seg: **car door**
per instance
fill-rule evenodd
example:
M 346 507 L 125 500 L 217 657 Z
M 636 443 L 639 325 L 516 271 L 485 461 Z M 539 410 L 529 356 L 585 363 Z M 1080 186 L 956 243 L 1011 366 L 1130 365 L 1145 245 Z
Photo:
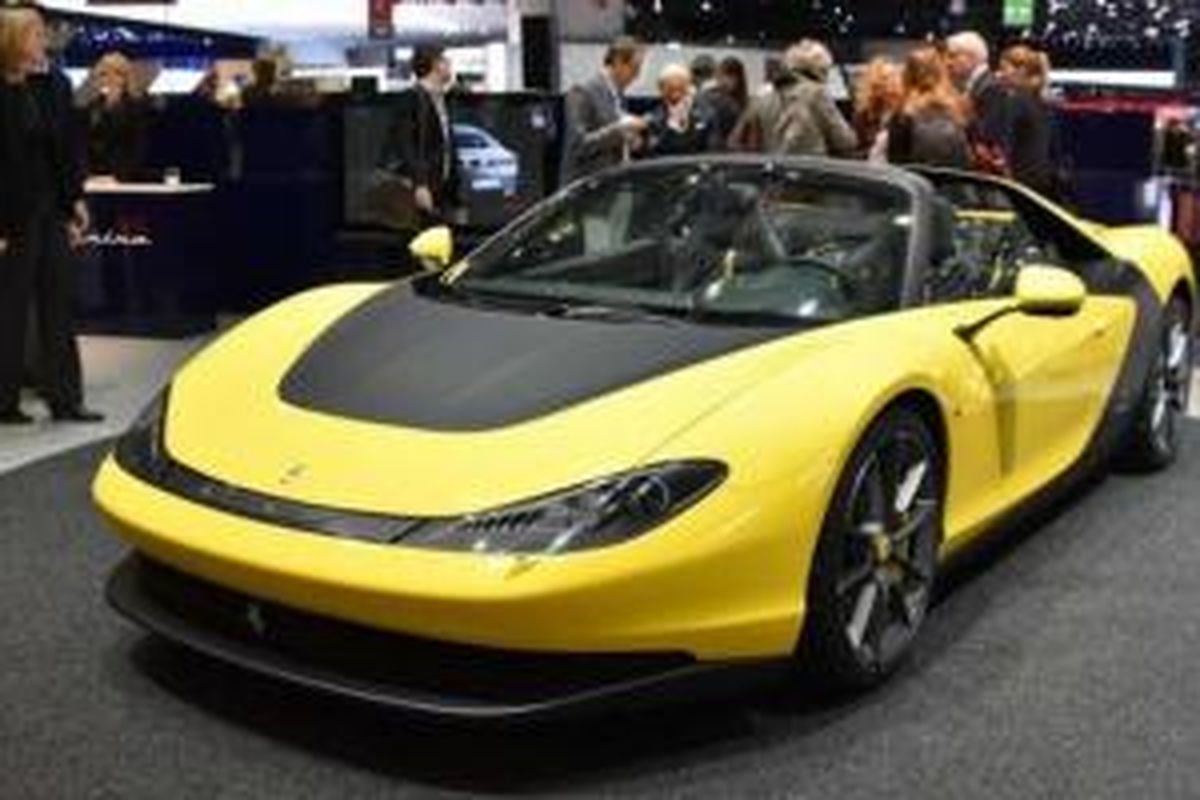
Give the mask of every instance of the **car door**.
M 1087 450 L 1101 421 L 1137 316 L 1132 301 L 1124 297 L 1091 294 L 1075 315 L 1054 317 L 1013 314 L 1002 317 L 964 341 L 985 376 L 995 405 L 1000 484 L 995 488 L 999 505 L 1024 497 L 1073 465 Z M 1063 220 L 1019 192 L 997 181 L 944 175 L 935 180 L 952 235 L 927 282 L 928 302 L 959 304 L 964 315 L 981 319 L 993 311 L 1013 304 L 1017 276 L 1026 265 L 1059 266 L 1082 274 L 1089 262 L 1109 256 Z

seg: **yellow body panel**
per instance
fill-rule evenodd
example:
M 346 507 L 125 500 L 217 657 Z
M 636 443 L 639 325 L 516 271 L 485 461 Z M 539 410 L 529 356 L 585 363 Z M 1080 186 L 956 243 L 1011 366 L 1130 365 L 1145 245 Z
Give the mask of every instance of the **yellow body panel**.
M 1099 417 L 1133 318 L 1132 302 L 1090 297 L 1081 315 L 1067 319 L 1010 318 L 982 335 L 974 356 L 949 332 L 998 308 L 997 301 L 933 308 L 840 325 L 767 344 L 623 390 L 530 423 L 486 433 L 443 434 L 346 421 L 285 406 L 273 391 L 283 370 L 331 321 L 376 291 L 359 285 L 311 293 L 244 325 L 187 366 L 174 383 L 165 443 L 174 457 L 193 469 L 254 490 L 335 507 L 410 515 L 448 515 L 505 505 L 643 464 L 680 458 L 720 458 L 731 472 L 721 489 L 659 530 L 623 545 L 589 553 L 544 557 L 487 557 L 336 540 L 249 521 L 166 494 L 107 463 L 96 482 L 96 499 L 119 531 L 139 550 L 222 585 L 363 624 L 449 640 L 515 648 L 581 651 L 686 651 L 706 660 L 774 656 L 790 653 L 801 629 L 809 563 L 837 477 L 854 443 L 886 403 L 908 390 L 926 392 L 942 409 L 950 445 L 946 545 L 964 541 L 1075 460 Z M 1109 334 L 1080 361 L 1074 351 L 1051 359 L 1038 354 L 1067 339 L 1088 343 L 1101 319 Z M 310 466 L 300 481 L 282 480 L 296 463 Z
M 794 588 L 782 594 L 778 589 L 795 578 L 795 547 L 774 533 L 796 523 L 784 496 L 792 486 L 760 487 L 753 497 L 736 490 L 714 494 L 686 514 L 646 537 L 618 547 L 566 557 L 536 559 L 437 552 L 353 542 L 272 527 L 184 501 L 134 479 L 109 460 L 95 483 L 95 497 L 116 529 L 137 549 L 188 572 L 253 595 L 371 626 L 440 639 L 519 649 L 589 652 L 652 651 L 691 652 L 702 658 L 741 658 L 788 652 L 798 636 L 799 618 Z
M 1102 228 L 1097 230 L 1097 238 L 1113 253 L 1138 264 L 1143 274 L 1149 279 L 1161 301 L 1166 302 L 1181 283 L 1186 287 L 1189 297 L 1194 301 L 1196 297 L 1196 279 L 1191 258 L 1181 242 L 1162 228 L 1151 226 L 1130 226 L 1132 227 Z
M 1197 296 L 1197 279 L 1191 257 L 1179 239 L 1163 228 L 1151 225 L 1140 225 L 1121 227 L 1110 227 L 1081 219 L 1016 182 L 991 179 L 1004 185 L 1011 191 L 1021 194 L 1085 234 L 1114 255 L 1136 264 L 1140 271 L 1150 282 L 1160 300 L 1165 303 L 1182 285 L 1194 303 Z
M 167 430 L 167 448 L 177 459 L 201 472 L 256 491 L 320 505 L 414 516 L 443 516 L 486 510 L 630 469 L 643 462 L 665 438 L 721 404 L 728 397 L 824 345 L 830 338 L 822 334 L 776 343 L 621 390 L 531 422 L 487 431 L 441 432 L 346 420 L 282 403 L 276 390 L 288 368 L 335 319 L 377 291 L 378 287 L 348 286 L 312 292 L 243 326 L 191 362 L 174 380 Z M 282 481 L 297 466 L 305 467 L 302 479 Z
M 888 404 L 916 395 L 937 409 L 948 453 L 943 553 L 957 550 L 1078 461 L 1096 433 L 1133 335 L 1136 312 L 1132 299 L 1091 295 L 1072 316 L 1042 317 L 1014 314 L 997 320 L 966 345 L 954 331 L 1013 304 L 1011 299 L 966 302 L 899 312 L 784 337 L 609 393 L 534 420 L 486 431 L 447 433 L 348 420 L 286 405 L 276 389 L 289 368 L 330 325 L 381 289 L 361 284 L 309 292 L 246 322 L 192 361 L 173 382 L 164 442 L 171 457 L 198 472 L 262 494 L 333 508 L 407 516 L 451 516 L 501 507 L 644 465 L 681 459 L 716 459 L 728 466 L 728 478 L 715 492 L 653 532 L 608 549 L 556 556 L 504 556 L 430 551 L 335 539 L 249 520 L 168 494 L 106 462 L 95 483 L 96 502 L 132 546 L 168 564 L 245 593 L 378 628 L 449 641 L 522 649 L 579 652 L 680 651 L 715 661 L 791 654 L 803 627 L 810 563 L 838 477 L 858 440 Z M 1150 229 L 1110 229 L 1085 223 L 1029 195 L 1115 254 L 1138 263 L 1164 303 L 1182 285 L 1194 298 L 1195 280 L 1187 254 L 1171 236 Z M 1005 222 L 1004 212 L 962 212 L 981 222 Z

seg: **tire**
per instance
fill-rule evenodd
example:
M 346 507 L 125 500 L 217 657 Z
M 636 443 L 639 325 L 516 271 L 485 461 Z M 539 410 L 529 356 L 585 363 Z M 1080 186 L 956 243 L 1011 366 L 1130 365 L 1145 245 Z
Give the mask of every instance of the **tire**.
M 1129 430 L 1118 457 L 1119 466 L 1138 471 L 1157 471 L 1169 467 L 1177 458 L 1180 445 L 1180 420 L 1188 411 L 1194 364 L 1194 343 L 1192 337 L 1190 311 L 1185 301 L 1177 297 L 1169 303 L 1164 314 L 1158 350 Z
M 928 610 L 936 573 L 938 548 L 941 542 L 945 479 L 944 457 L 927 422 L 914 411 L 900 405 L 880 416 L 857 445 L 841 475 L 819 539 L 807 594 L 807 619 L 798 651 L 802 670 L 835 689 L 862 690 L 887 678 L 907 657 Z

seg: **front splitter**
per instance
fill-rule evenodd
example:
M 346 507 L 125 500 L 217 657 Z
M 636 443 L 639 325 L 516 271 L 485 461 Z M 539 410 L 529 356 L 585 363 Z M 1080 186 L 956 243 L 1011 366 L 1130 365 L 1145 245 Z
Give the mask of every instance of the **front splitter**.
M 394 709 L 403 714 L 434 721 L 479 724 L 541 723 L 558 719 L 614 714 L 729 695 L 785 680 L 793 666 L 787 659 L 700 663 L 683 654 L 614 654 L 520 653 L 406 637 L 310 614 L 207 583 L 134 553 L 118 566 L 107 583 L 107 599 L 120 614 L 152 632 L 188 648 L 252 672 L 317 691 Z

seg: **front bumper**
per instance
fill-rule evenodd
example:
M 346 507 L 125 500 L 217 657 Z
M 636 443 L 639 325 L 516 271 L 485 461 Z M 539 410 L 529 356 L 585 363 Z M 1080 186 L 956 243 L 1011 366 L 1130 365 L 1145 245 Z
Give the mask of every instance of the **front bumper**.
M 539 721 L 621 711 L 728 692 L 782 679 L 787 673 L 787 660 L 767 660 L 736 663 L 700 663 L 685 655 L 668 653 L 583 655 L 523 653 L 444 643 L 382 632 L 290 609 L 211 584 L 135 554 L 120 564 L 106 585 L 110 605 L 132 621 L 179 644 L 246 669 L 317 690 L 393 708 L 418 717 L 472 723 Z
M 94 486 L 95 499 L 118 533 L 141 554 L 201 580 L 277 604 L 348 623 L 407 636 L 512 651 L 580 653 L 686 653 L 698 661 L 723 662 L 790 656 L 799 636 L 806 558 L 797 558 L 792 507 L 772 500 L 760 488 L 752 498 L 720 490 L 658 531 L 626 545 L 560 558 L 484 557 L 476 554 L 439 552 L 361 542 L 302 532 L 189 500 L 134 477 L 109 458 Z

